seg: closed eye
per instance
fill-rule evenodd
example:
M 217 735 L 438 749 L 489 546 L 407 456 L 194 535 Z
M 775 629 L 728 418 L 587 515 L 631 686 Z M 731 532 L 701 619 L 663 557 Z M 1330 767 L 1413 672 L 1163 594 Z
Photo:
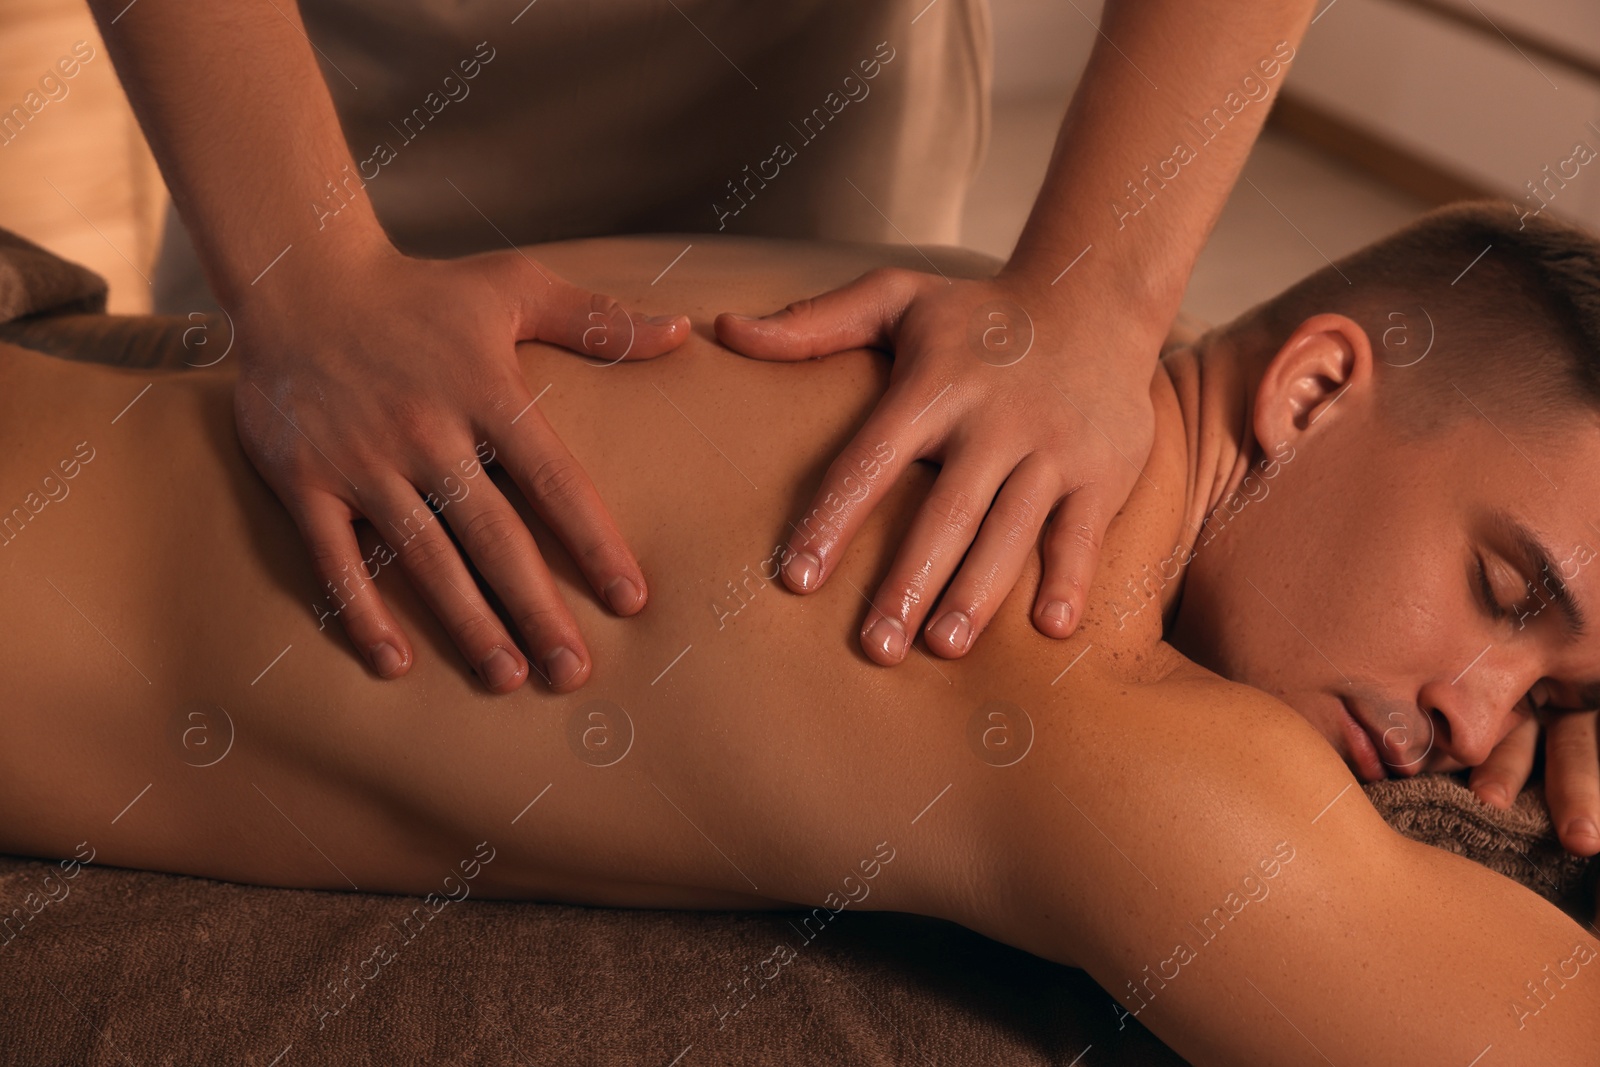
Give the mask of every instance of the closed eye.
M 1480 555 L 1477 559 L 1477 575 L 1481 602 L 1491 617 L 1498 622 L 1510 618 L 1510 611 L 1498 602 L 1483 559 Z

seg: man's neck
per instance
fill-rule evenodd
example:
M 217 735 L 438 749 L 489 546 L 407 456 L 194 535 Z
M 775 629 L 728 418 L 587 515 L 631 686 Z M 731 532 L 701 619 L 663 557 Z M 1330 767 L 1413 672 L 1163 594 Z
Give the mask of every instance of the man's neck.
M 1164 354 L 1157 372 L 1165 371 L 1172 382 L 1184 430 L 1186 475 L 1179 548 L 1190 555 L 1201 553 L 1241 506 L 1240 488 L 1261 451 L 1251 428 L 1254 395 L 1262 373 L 1261 361 L 1248 354 L 1254 347 L 1248 337 L 1214 332 Z M 1161 593 L 1162 617 L 1170 622 L 1185 582 L 1171 582 Z

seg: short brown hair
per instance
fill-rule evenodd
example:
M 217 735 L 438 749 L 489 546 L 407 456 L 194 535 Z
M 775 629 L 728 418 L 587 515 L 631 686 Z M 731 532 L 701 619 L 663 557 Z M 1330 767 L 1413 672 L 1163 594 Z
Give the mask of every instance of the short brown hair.
M 1518 426 L 1532 431 L 1573 413 L 1600 414 L 1600 239 L 1579 227 L 1525 212 L 1509 201 L 1479 200 L 1446 205 L 1312 274 L 1242 316 L 1238 324 L 1265 331 L 1269 343 L 1281 345 L 1303 320 L 1321 312 L 1345 313 L 1367 331 L 1378 367 L 1380 408 L 1406 437 L 1429 436 L 1474 410 L 1455 390 L 1481 405 L 1487 395 L 1502 412 L 1508 403 L 1529 417 L 1517 419 Z

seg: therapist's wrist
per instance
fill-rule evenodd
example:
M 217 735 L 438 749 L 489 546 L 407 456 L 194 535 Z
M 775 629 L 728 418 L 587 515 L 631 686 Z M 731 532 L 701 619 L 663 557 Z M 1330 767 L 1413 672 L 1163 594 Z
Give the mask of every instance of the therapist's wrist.
M 1159 249 L 1103 240 L 1030 242 L 1025 235 L 1008 261 L 997 274 L 995 280 L 1034 289 L 1054 303 L 1081 305 L 1086 295 L 1142 319 L 1175 316 L 1187 282 L 1187 274 L 1173 257 Z
M 993 278 L 1009 300 L 1027 313 L 1042 353 L 1052 354 L 1066 365 L 1080 366 L 1086 360 L 1099 366 L 1095 373 L 1106 381 L 1121 380 L 1143 395 L 1176 312 L 1177 299 L 1167 305 L 1145 286 L 1124 283 L 1106 270 L 1078 272 L 1084 261 L 1069 267 L 1069 261 L 1044 267 L 1011 261 Z
M 996 284 L 1010 291 L 1021 305 L 1046 316 L 1065 316 L 1082 321 L 1118 319 L 1124 322 L 1145 325 L 1153 333 L 1162 334 L 1176 313 L 1182 294 L 1181 286 L 1174 292 L 1170 284 L 1143 276 L 1137 263 L 1113 262 L 1109 256 L 1091 262 L 1099 251 L 1098 247 L 1080 248 L 1071 256 L 1011 258 L 992 279 Z
M 313 233 L 282 246 L 276 262 L 264 262 L 250 278 L 236 279 L 231 291 L 219 291 L 219 299 L 229 308 L 246 331 L 266 330 L 275 333 L 296 323 L 305 323 L 312 310 L 363 299 L 361 294 L 377 283 L 394 263 L 405 258 L 378 226 L 370 230 L 350 229 L 340 234 Z
M 336 283 L 386 256 L 398 254 L 365 199 L 347 206 L 335 216 L 315 213 L 309 205 L 293 212 L 264 212 L 248 224 L 249 233 L 229 241 L 225 232 L 216 234 L 214 247 L 199 242 L 197 250 L 209 280 L 224 306 L 238 307 L 277 302 L 281 297 L 306 287 Z

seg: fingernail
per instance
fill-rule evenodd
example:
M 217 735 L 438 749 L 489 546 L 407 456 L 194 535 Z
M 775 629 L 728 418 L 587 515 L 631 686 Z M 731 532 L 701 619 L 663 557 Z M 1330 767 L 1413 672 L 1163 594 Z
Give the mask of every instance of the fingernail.
M 971 637 L 971 621 L 964 612 L 952 611 L 944 614 L 929 629 L 930 635 L 939 640 L 955 651 L 962 652 L 968 647 Z
M 483 661 L 479 668 L 481 677 L 490 688 L 498 689 L 514 679 L 518 672 L 516 660 L 503 648 L 497 646 Z
M 378 673 L 383 677 L 392 677 L 403 665 L 403 658 L 396 648 L 385 642 L 377 645 L 371 650 L 371 660 Z
M 581 661 L 575 653 L 566 647 L 560 647 L 546 658 L 546 673 L 551 685 L 558 687 L 570 681 L 581 669 Z
M 742 322 L 747 322 L 756 321 L 757 317 L 753 316 L 735 313 L 728 313 L 728 317 L 734 320 Z
M 655 326 L 665 326 L 670 325 L 677 321 L 678 315 L 656 315 L 647 317 L 644 321 L 646 325 Z
M 1479 791 L 1480 798 L 1485 802 L 1497 807 L 1505 807 L 1507 803 L 1507 793 L 1503 786 L 1492 784 L 1483 786 Z
M 605 593 L 608 601 L 614 610 L 620 613 L 629 613 L 640 600 L 640 591 L 628 578 L 618 576 L 605 586 Z
M 1041 611 L 1040 615 L 1043 620 L 1063 627 L 1068 623 L 1071 613 L 1071 608 L 1069 602 L 1054 600 L 1047 603 Z
M 1595 824 L 1587 818 L 1577 818 L 1568 823 L 1568 838 L 1587 838 L 1591 840 L 1600 840 L 1600 834 L 1597 834 Z
M 880 651 L 887 657 L 896 662 L 903 658 L 906 650 L 906 640 L 904 628 L 898 621 L 882 615 L 866 632 L 867 643 Z
M 818 582 L 820 575 L 820 560 L 815 556 L 806 552 L 798 552 L 784 565 L 785 574 L 790 583 L 802 591 L 810 591 Z

